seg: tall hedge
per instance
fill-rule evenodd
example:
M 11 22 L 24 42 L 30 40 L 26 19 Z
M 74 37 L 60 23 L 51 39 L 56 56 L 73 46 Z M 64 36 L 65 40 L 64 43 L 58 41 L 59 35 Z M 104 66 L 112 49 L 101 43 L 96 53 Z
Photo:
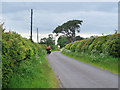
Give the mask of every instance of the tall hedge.
M 14 32 L 10 33 L 12 32 L 8 32 L 4 33 L 3 31 L 2 36 L 2 82 L 3 88 L 6 88 L 9 82 L 13 75 L 14 75 L 18 72 L 17 69 L 20 65 L 20 62 L 24 60 L 29 60 L 36 56 L 37 55 L 42 56 L 43 50 L 39 44 L 32 42 L 29 40 L 25 38 L 23 38 L 18 34 Z
M 99 53 L 97 54 L 102 53 L 107 54 L 112 56 L 119 57 L 120 57 L 120 34 L 115 34 L 111 35 L 101 36 L 99 37 L 91 38 L 79 41 L 75 41 L 74 43 L 67 44 L 65 47 L 65 49 L 72 50 L 70 51 L 77 52 L 83 52 L 92 53 L 90 52 Z
M 71 45 L 70 50 L 73 51 L 75 51 L 76 46 L 78 45 L 79 41 L 76 41 L 72 44 Z

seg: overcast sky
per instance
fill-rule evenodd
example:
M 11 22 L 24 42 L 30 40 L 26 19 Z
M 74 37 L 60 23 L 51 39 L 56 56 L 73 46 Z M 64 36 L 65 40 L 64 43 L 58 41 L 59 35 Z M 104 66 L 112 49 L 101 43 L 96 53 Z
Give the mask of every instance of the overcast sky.
M 33 40 L 36 41 L 36 30 L 38 26 L 39 32 L 39 37 L 41 38 L 45 37 L 50 33 L 59 25 L 61 25 L 66 22 L 70 20 L 74 20 L 75 19 L 79 20 L 83 20 L 83 22 L 81 28 L 80 27 L 81 32 L 78 34 L 76 35 L 79 35 L 83 37 L 88 37 L 92 35 L 101 35 L 101 33 L 108 34 L 113 34 L 115 29 L 118 29 L 118 3 L 116 2 L 74 2 L 76 3 L 70 2 L 3 2 L 2 5 L 2 12 L 3 20 L 5 23 L 4 27 L 6 28 L 6 31 L 10 31 L 8 30 L 15 31 L 20 34 L 24 37 L 29 38 L 30 34 L 30 9 L 33 9 Z

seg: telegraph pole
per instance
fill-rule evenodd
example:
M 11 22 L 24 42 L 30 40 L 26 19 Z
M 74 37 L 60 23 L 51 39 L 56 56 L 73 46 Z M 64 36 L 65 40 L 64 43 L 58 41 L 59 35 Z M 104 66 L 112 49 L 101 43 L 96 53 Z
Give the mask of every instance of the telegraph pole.
M 30 39 L 32 42 L 32 21 L 33 13 L 33 9 L 31 9 L 31 32 Z
M 38 33 L 38 27 L 37 30 L 37 43 L 39 43 L 38 38 L 39 40 Z

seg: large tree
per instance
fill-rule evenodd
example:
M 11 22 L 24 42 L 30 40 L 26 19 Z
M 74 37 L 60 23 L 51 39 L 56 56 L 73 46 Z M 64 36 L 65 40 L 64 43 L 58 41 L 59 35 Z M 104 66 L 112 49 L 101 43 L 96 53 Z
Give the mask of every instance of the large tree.
M 0 34 L 5 31 L 5 28 L 3 28 L 4 22 L 2 23 L 0 23 Z
M 41 44 L 47 44 L 48 46 L 51 45 L 55 45 L 55 39 L 54 41 L 53 36 L 54 35 L 50 34 L 49 33 L 48 38 L 41 38 L 40 43 Z
M 46 44 L 47 38 L 42 38 L 41 37 L 40 44 Z
M 60 47 L 61 48 L 66 46 L 66 44 L 70 43 L 67 37 L 63 35 L 59 37 L 57 41 L 57 43 Z
M 60 26 L 56 27 L 56 29 L 52 32 L 55 33 L 56 33 L 57 37 L 60 33 L 65 35 L 69 40 L 71 42 L 75 41 L 76 30 L 78 32 L 80 32 L 79 27 L 80 29 L 80 24 L 81 26 L 83 21 L 81 20 L 71 20 L 69 21 L 68 21 Z
M 76 41 L 81 40 L 85 39 L 84 38 L 79 36 L 74 37 L 76 38 Z

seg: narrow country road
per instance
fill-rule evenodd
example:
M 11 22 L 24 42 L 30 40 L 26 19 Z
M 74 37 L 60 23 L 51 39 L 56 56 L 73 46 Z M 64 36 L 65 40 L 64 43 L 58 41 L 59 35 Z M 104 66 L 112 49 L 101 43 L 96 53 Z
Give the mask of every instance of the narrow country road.
M 47 55 L 47 59 L 54 72 L 59 78 L 61 82 L 62 83 L 64 88 L 118 88 L 118 75 L 112 73 L 108 71 L 103 70 L 99 68 L 93 66 L 71 58 L 63 55 L 62 56 L 61 51 L 55 51 L 53 52 L 49 55 Z

